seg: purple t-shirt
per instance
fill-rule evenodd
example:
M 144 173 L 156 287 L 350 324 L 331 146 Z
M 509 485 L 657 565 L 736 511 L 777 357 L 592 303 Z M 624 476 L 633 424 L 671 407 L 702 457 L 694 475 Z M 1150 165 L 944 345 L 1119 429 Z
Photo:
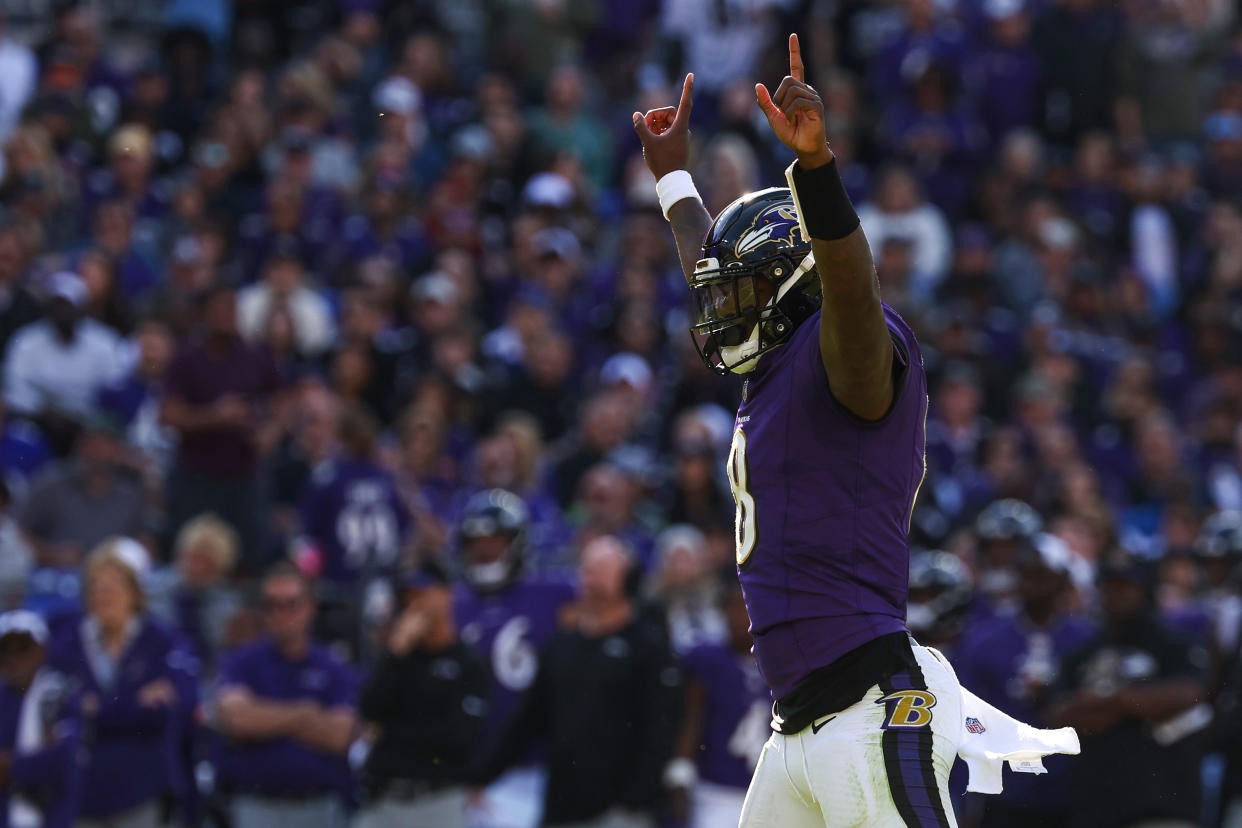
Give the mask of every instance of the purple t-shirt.
M 262 415 L 262 409 L 278 386 L 276 367 L 269 352 L 236 339 L 225 352 L 208 351 L 201 341 L 192 341 L 183 346 L 170 364 L 166 376 L 166 396 L 179 399 L 192 406 L 207 406 L 229 394 L 238 395 L 254 406 L 256 427 Z M 192 472 L 225 478 L 246 478 L 255 474 L 258 460 L 252 427 L 208 429 L 181 434 L 178 462 Z
M 217 682 L 220 687 L 242 686 L 261 700 L 272 702 L 312 701 L 326 708 L 356 707 L 357 678 L 350 667 L 321 647 L 313 644 L 305 658 L 297 662 L 286 661 L 268 637 L 232 652 L 223 657 Z M 347 792 L 351 777 L 348 764 L 344 756 L 333 756 L 303 745 L 288 737 L 261 741 L 234 742 L 220 739 L 215 764 L 222 787 L 228 790 L 274 796 L 316 795 Z
M 784 346 L 764 356 L 744 383 L 729 461 L 730 480 L 737 502 L 738 570 L 750 617 L 759 667 L 777 699 L 786 696 L 806 675 L 879 636 L 905 630 L 909 564 L 907 536 L 912 507 L 925 470 L 926 383 L 919 346 L 911 329 L 894 310 L 883 306 L 898 358 L 906 364 L 891 411 L 880 421 L 866 422 L 842 407 L 831 395 L 819 348 L 820 312 L 803 322 Z
M 693 649 L 684 656 L 683 667 L 689 681 L 699 681 L 705 692 L 705 703 L 697 764 L 700 777 L 708 782 L 743 789 L 748 786 L 763 745 L 771 734 L 771 699 L 753 658 L 720 645 L 704 645 Z

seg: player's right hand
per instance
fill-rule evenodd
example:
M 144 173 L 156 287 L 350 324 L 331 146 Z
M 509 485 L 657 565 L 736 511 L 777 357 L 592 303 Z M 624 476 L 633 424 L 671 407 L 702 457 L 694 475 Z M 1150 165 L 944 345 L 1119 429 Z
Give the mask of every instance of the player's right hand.
M 636 112 L 632 116 L 634 127 L 642 143 L 644 158 L 650 170 L 657 180 L 670 172 L 687 169 L 689 162 L 689 118 L 692 107 L 692 96 L 694 77 L 691 72 L 684 80 L 680 101 L 676 107 L 663 107 L 651 110 L 644 114 Z
M 805 73 L 798 37 L 792 33 L 789 38 L 789 75 L 785 76 L 774 93 L 761 83 L 755 85 L 757 102 L 777 138 L 797 154 L 799 162 L 805 170 L 831 162 L 832 157 L 827 144 L 824 104 L 818 92 L 805 81 Z

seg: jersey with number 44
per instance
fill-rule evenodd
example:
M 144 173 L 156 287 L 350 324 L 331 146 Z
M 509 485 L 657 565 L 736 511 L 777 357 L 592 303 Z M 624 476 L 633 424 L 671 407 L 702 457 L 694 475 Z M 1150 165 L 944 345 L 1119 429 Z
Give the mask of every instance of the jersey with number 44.
M 573 585 L 566 579 L 556 579 L 551 576 L 530 576 L 494 593 L 477 592 L 464 585 L 458 585 L 455 600 L 455 615 L 462 640 L 487 661 L 493 677 L 492 692 L 485 729 L 490 738 L 497 736 L 506 724 L 516 705 L 517 697 L 533 682 L 538 666 L 539 652 L 557 630 L 559 612 L 574 595 Z
M 778 699 L 790 693 L 806 675 L 875 638 L 905 629 L 909 566 L 908 531 L 914 502 L 925 471 L 927 394 L 921 352 L 912 330 L 893 309 L 883 306 L 898 360 L 903 364 L 890 411 L 880 421 L 866 422 L 840 405 L 831 395 L 819 348 L 819 312 L 803 322 L 784 346 L 764 356 L 745 381 L 727 468 L 736 506 L 736 559 L 755 642 L 755 655 L 765 679 Z

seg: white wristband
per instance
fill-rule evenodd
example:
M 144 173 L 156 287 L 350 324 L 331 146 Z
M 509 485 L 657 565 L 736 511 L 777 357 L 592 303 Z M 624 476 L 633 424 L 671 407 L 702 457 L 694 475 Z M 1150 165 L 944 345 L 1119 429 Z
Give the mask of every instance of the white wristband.
M 674 204 L 685 198 L 693 198 L 701 203 L 701 198 L 688 171 L 684 170 L 675 170 L 664 175 L 656 183 L 657 194 L 662 211 L 667 221 L 669 211 Z

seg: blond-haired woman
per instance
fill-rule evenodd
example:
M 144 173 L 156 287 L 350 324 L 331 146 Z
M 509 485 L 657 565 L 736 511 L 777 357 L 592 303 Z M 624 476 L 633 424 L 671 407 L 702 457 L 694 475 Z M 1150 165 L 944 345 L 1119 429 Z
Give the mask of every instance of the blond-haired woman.
M 159 823 L 161 798 L 173 793 L 179 779 L 171 751 L 185 710 L 195 705 L 194 661 L 180 644 L 178 634 L 148 614 L 139 570 L 143 567 L 143 549 L 130 538 L 112 538 L 92 550 L 84 565 L 85 611 L 79 623 L 64 624 L 49 646 L 49 664 L 77 680 L 82 688 L 84 712 L 93 735 L 87 751 L 78 825 L 90 828 L 152 828 Z
M 174 540 L 174 561 L 172 565 L 154 573 L 147 579 L 150 612 L 182 631 L 205 670 L 209 671 L 224 644 L 230 620 L 243 606 L 242 596 L 228 581 L 238 556 L 239 538 L 232 526 L 212 513 L 205 513 L 184 524 Z

